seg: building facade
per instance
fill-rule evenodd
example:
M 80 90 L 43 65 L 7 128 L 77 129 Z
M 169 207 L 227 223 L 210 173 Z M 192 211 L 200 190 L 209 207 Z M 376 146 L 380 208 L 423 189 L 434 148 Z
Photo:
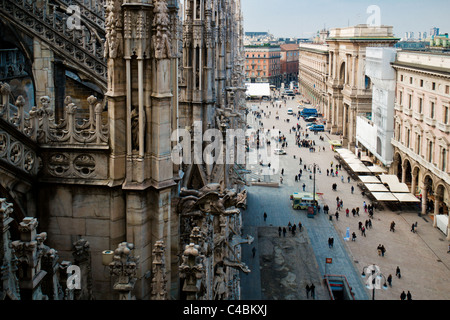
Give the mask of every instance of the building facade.
M 282 79 L 281 70 L 281 46 L 263 45 L 261 46 L 245 46 L 246 68 L 245 66 L 246 82 L 254 83 L 257 82 L 266 82 L 277 87 L 281 86 Z
M 298 82 L 299 64 L 299 44 L 280 44 L 281 53 L 280 64 L 282 79 L 282 81 L 286 87 L 290 87 L 289 86 L 291 82 Z
M 365 56 L 367 47 L 392 47 L 399 39 L 395 38 L 391 26 L 386 26 L 374 27 L 366 25 L 358 25 L 353 27 L 331 29 L 327 42 L 329 46 L 329 65 L 327 86 L 328 94 L 328 105 L 331 111 L 326 114 L 327 118 L 327 122 L 331 122 L 331 132 L 342 135 L 343 145 L 353 150 L 356 142 L 356 118 L 359 113 L 370 113 L 372 106 L 372 85 L 369 78 L 365 74 Z
M 307 102 L 318 109 L 325 119 L 329 118 L 329 112 L 327 95 L 328 62 L 329 56 L 327 44 L 319 44 L 303 43 L 299 45 L 299 91 Z
M 246 196 L 234 165 L 193 166 L 186 162 L 176 163 L 173 157 L 174 148 L 179 144 L 178 129 L 185 133 L 204 133 L 206 128 L 224 130 L 237 128 L 244 124 L 244 60 L 242 14 L 239 0 L 185 0 L 185 16 L 181 13 L 179 0 L 134 1 L 130 0 L 98 0 L 82 5 L 80 30 L 68 30 L 69 14 L 48 1 L 14 3 L 10 1 L 0 1 L 1 43 L 17 42 L 0 60 L 0 219 L 2 226 L 0 259 L 3 267 L 9 270 L 8 279 L 0 287 L 0 297 L 61 300 L 66 299 L 239 299 L 239 271 L 251 272 L 240 260 L 240 244 L 251 240 L 240 237 L 241 221 L 239 208 L 245 206 Z M 79 293 L 67 287 L 67 271 L 73 263 L 81 268 L 83 289 Z M 199 141 L 185 135 L 188 146 Z M 18 62 L 17 70 L 12 69 L 11 61 Z M 192 128 L 197 121 L 206 125 Z M 31 80 L 35 90 L 27 90 Z
M 434 214 L 434 225 L 444 218 L 446 227 L 448 223 L 449 189 L 450 182 L 449 167 L 450 129 L 450 59 L 449 54 L 439 54 L 428 52 L 404 52 L 400 51 L 392 65 L 396 72 L 396 91 L 394 137 L 392 141 L 394 148 L 394 160 L 391 170 L 393 174 L 397 174 L 400 180 L 408 184 L 411 192 L 422 199 L 422 214 L 430 213 Z
M 379 163 L 386 167 L 390 167 L 393 160 L 393 148 L 391 142 L 393 136 L 394 122 L 394 113 L 395 91 L 396 82 L 395 71 L 390 64 L 395 61 L 397 49 L 391 48 L 372 48 L 368 47 L 366 50 L 366 60 L 365 73 L 370 79 L 373 85 L 372 90 L 372 109 L 369 117 L 366 115 L 357 115 L 356 134 L 357 145 L 359 150 L 367 151 L 376 158 Z

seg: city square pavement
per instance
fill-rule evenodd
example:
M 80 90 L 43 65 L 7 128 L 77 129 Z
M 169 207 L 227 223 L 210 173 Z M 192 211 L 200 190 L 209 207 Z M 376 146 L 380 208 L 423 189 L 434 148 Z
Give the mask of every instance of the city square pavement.
M 419 216 L 417 211 L 392 211 L 388 209 L 375 209 L 372 221 L 372 227 L 367 229 L 364 237 L 358 227 L 359 222 L 365 223 L 369 217 L 363 208 L 364 201 L 370 203 L 369 199 L 362 195 L 356 180 L 347 181 L 349 175 L 345 170 L 336 177 L 327 176 L 326 171 L 333 161 L 333 166 L 337 163 L 328 141 L 340 139 L 326 131 L 315 135 L 308 131 L 310 135 L 307 139 L 315 141 L 315 152 L 295 146 L 295 133 L 288 130 L 298 123 L 303 127 L 301 131 L 305 132 L 305 122 L 287 114 L 287 109 L 291 108 L 297 113 L 299 95 L 293 100 L 289 100 L 279 108 L 269 102 L 255 103 L 249 102 L 250 106 L 255 105 L 267 114 L 256 120 L 249 114 L 249 122 L 254 128 L 277 129 L 287 138 L 288 146 L 284 148 L 287 154 L 279 157 L 279 171 L 270 176 L 261 174 L 261 169 L 267 170 L 267 166 L 262 167 L 258 164 L 249 164 L 252 174 L 247 175 L 248 182 L 257 179 L 279 183 L 279 187 L 259 186 L 248 186 L 248 207 L 242 214 L 244 235 L 249 234 L 256 238 L 252 245 L 243 245 L 243 260 L 253 272 L 241 277 L 242 298 L 250 300 L 268 298 L 268 293 L 262 294 L 268 286 L 267 279 L 260 277 L 268 264 L 263 266 L 259 254 L 268 248 L 258 248 L 258 232 L 264 232 L 264 227 L 287 227 L 288 223 L 302 223 L 311 251 L 309 270 L 314 263 L 321 278 L 325 274 L 345 275 L 357 300 L 372 299 L 372 290 L 365 287 L 366 278 L 360 277 L 365 267 L 376 265 L 383 278 L 392 275 L 392 284 L 387 290 L 379 289 L 375 290 L 375 300 L 398 300 L 402 291 L 411 293 L 413 300 L 450 300 L 450 256 L 447 252 L 449 243 L 443 233 L 433 226 L 432 216 Z M 294 192 L 301 192 L 303 183 L 306 191 L 312 192 L 314 183 L 308 172 L 313 164 L 317 165 L 315 184 L 320 206 L 329 205 L 332 221 L 322 210 L 313 218 L 308 218 L 305 210 L 293 210 L 289 196 Z M 335 219 L 336 205 L 336 196 L 343 200 L 343 209 L 339 211 L 339 220 Z M 360 215 L 353 217 L 352 212 L 346 217 L 345 208 L 350 209 L 360 207 Z M 326 290 L 318 290 L 315 299 L 330 299 Z M 344 240 L 348 228 L 351 235 L 354 231 L 357 236 L 356 241 L 348 241 Z M 379 244 L 385 245 L 386 251 L 384 256 L 378 255 L 377 248 Z M 299 173 L 300 167 L 303 171 L 301 180 L 297 183 L 293 177 Z M 393 220 L 396 224 L 395 232 L 390 232 L 390 224 Z M 328 242 L 329 237 L 334 237 L 334 245 L 330 249 Z M 417 221 L 417 232 L 411 232 L 411 225 Z M 401 278 L 396 277 L 396 267 L 401 269 Z M 332 258 L 332 264 L 325 264 L 326 258 Z M 276 146 L 275 142 L 271 141 L 271 153 Z M 332 190 L 332 183 L 337 183 L 337 191 Z M 283 180 L 280 184 L 281 169 L 284 169 Z M 252 247 L 256 249 L 255 258 L 252 257 Z M 263 216 L 264 212 L 268 214 L 265 222 Z M 299 291 L 304 289 L 299 281 Z M 354 186 L 354 194 L 350 192 Z M 302 165 L 298 164 L 302 158 Z M 300 295 L 297 299 L 303 299 Z

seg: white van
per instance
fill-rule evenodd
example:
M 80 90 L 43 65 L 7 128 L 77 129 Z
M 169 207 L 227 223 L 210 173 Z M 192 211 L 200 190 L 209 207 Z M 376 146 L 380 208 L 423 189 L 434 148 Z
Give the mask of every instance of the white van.
M 291 108 L 289 108 L 287 112 L 288 115 L 292 115 L 293 113 L 293 109 Z

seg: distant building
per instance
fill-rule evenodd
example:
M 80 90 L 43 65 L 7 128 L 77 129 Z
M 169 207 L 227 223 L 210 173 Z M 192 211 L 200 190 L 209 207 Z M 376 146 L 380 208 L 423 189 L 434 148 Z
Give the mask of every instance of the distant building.
M 245 68 L 246 78 L 246 82 L 252 83 L 263 82 L 267 82 L 277 87 L 281 86 L 282 79 L 281 70 L 281 48 L 277 45 L 255 45 L 251 46 L 245 46 L 245 51 L 246 63 Z
M 287 87 L 292 81 L 296 82 L 298 81 L 299 63 L 299 44 L 280 44 L 281 54 L 280 65 L 281 69 L 282 81 Z
M 299 91 L 307 101 L 304 102 L 310 102 L 312 106 L 316 107 L 320 113 L 324 114 L 329 113 L 328 108 L 327 80 L 329 69 L 329 58 L 328 45 L 316 43 L 302 43 L 299 47 Z
M 432 29 L 431 27 L 430 33 L 430 37 L 436 36 L 439 35 L 439 28 L 435 27 L 433 27 Z

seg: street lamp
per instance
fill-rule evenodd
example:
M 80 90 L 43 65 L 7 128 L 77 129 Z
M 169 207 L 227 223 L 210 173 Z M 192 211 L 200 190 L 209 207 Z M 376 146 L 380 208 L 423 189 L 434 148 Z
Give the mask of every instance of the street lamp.
M 316 190 L 315 181 L 316 167 L 318 167 L 318 165 L 314 163 L 308 166 L 308 167 L 310 171 L 312 166 L 313 170 L 313 213 L 315 216 L 316 212 L 317 205 L 316 202 Z
M 362 279 L 366 277 L 366 269 L 371 272 L 370 273 L 370 277 L 366 282 L 366 287 L 373 290 L 372 293 L 372 300 L 375 300 L 375 288 L 376 290 L 378 285 L 378 288 L 382 278 L 383 280 L 384 278 L 384 283 L 382 287 L 385 290 L 389 289 L 388 288 L 385 276 L 381 273 L 378 266 L 374 264 L 364 267 L 361 275 Z M 371 278 L 371 282 L 369 282 L 370 280 Z

